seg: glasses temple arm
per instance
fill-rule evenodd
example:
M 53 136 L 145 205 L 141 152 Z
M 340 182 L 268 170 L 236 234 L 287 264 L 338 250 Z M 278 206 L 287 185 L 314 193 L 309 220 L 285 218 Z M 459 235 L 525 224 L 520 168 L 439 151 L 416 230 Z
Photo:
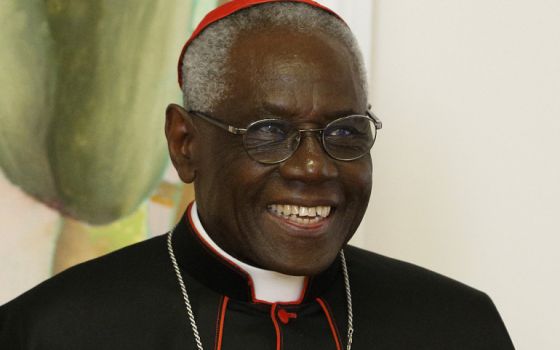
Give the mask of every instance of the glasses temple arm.
M 374 121 L 375 128 L 378 129 L 382 129 L 382 121 L 370 110 L 371 106 L 372 105 L 368 105 L 368 109 L 366 112 L 369 117 Z
M 246 129 L 240 128 L 235 127 L 222 122 L 210 116 L 200 112 L 194 111 L 189 111 L 189 113 L 198 117 L 212 124 L 229 132 L 233 134 L 244 134 L 246 131 Z

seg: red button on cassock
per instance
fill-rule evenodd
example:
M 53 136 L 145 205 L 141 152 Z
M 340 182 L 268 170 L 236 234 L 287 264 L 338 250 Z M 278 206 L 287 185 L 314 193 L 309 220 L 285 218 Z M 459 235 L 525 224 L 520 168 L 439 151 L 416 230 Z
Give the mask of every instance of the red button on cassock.
M 283 309 L 279 309 L 278 313 L 278 317 L 283 324 L 287 324 L 291 318 L 297 318 L 297 314 L 288 312 L 287 311 Z

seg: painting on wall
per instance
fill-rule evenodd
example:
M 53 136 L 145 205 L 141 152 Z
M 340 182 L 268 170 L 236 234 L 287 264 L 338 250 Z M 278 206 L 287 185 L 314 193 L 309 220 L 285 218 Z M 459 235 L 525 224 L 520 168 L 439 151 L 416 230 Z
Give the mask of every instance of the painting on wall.
M 216 5 L 217 1 L 201 0 L 138 0 L 134 1 L 38 0 L 7 0 L 0 9 L 3 48 L 0 52 L 0 79 L 3 89 L 0 99 L 0 232 L 2 236 L 0 272 L 0 304 L 56 273 L 76 264 L 165 231 L 175 222 L 193 196 L 192 188 L 180 182 L 169 165 L 163 129 L 165 108 L 169 102 L 181 102 L 181 94 L 176 81 L 176 61 L 183 43 L 203 15 Z

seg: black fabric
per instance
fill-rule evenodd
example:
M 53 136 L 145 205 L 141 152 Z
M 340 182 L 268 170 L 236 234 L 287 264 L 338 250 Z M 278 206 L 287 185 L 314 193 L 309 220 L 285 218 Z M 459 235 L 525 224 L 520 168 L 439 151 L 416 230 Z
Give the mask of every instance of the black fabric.
M 0 308 L 0 350 L 20 349 L 196 349 L 183 301 L 167 252 L 165 236 L 160 236 L 76 266 L 53 277 Z M 511 350 L 513 346 L 498 312 L 487 295 L 455 281 L 416 266 L 353 247 L 346 247 L 352 289 L 355 331 L 353 349 L 428 349 Z M 223 318 L 222 349 L 276 349 L 278 339 L 282 349 L 336 349 L 336 342 L 328 319 L 333 321 L 335 335 L 344 348 L 346 341 L 346 301 L 339 259 L 323 273 L 309 280 L 305 296 L 300 305 L 277 305 L 253 302 L 247 276 L 211 252 L 198 238 L 185 218 L 177 228 L 173 244 L 193 306 L 204 349 L 214 349 L 219 337 L 222 306 L 226 302 Z M 297 315 L 284 324 L 278 314 L 281 310 Z M 317 298 L 326 306 L 326 314 Z

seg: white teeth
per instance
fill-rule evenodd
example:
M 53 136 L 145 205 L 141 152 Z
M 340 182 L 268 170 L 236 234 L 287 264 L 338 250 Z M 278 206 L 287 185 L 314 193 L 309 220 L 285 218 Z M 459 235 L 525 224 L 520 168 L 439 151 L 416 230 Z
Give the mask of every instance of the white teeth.
M 311 217 L 315 217 L 316 215 L 316 208 L 318 207 L 310 207 L 308 211 L 308 216 Z
M 277 215 L 281 216 L 290 220 L 301 224 L 305 224 L 314 223 L 324 219 L 329 216 L 331 210 L 331 206 L 321 206 L 309 207 L 293 205 L 283 204 L 273 204 L 268 207 L 270 211 Z
M 291 205 L 290 208 L 291 206 L 291 214 L 297 215 L 299 211 L 299 207 L 295 205 Z

